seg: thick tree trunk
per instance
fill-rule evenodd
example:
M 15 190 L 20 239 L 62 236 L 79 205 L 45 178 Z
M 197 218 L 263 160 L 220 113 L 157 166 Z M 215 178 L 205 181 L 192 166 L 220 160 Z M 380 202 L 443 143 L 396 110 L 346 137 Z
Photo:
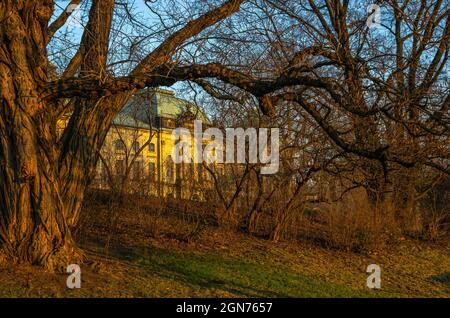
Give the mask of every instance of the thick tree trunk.
M 386 187 L 384 172 L 381 163 L 377 161 L 362 158 L 360 161 L 362 170 L 365 172 L 365 188 L 370 205 L 375 208 L 384 202 Z M 355 126 L 355 133 L 356 143 L 362 148 L 366 147 L 373 151 L 381 146 L 376 124 L 371 118 L 355 118 L 354 122 Z M 359 103 L 364 104 L 361 100 Z M 363 110 L 367 110 L 364 107 Z
M 55 145 L 56 137 L 50 123 L 55 121 L 46 112 L 47 106 L 39 97 L 39 85 L 47 80 L 48 63 L 45 50 L 45 37 L 44 30 L 51 15 L 51 2 L 28 2 L 2 1 L 0 5 L 0 83 L 0 259 L 41 265 L 49 269 L 57 269 L 79 261 L 82 255 L 75 246 L 66 219 L 68 211 L 61 197 L 61 180 L 59 176 L 57 163 L 58 153 Z
M 38 131 L 34 122 L 27 114 L 19 111 L 25 105 L 11 105 L 3 97 L 1 101 L 2 107 L 0 114 L 0 213 L 0 254 L 2 258 L 19 262 L 23 261 L 44 266 L 50 269 L 55 269 L 80 260 L 81 255 L 74 245 L 66 219 L 68 212 L 61 197 L 60 184 L 54 155 L 45 144 L 43 136 L 44 131 Z
M 112 99 L 107 99 L 107 103 L 88 101 L 78 101 L 61 141 L 63 146 L 60 152 L 58 161 L 60 179 L 64 181 L 61 185 L 61 194 L 65 206 L 68 211 L 67 217 L 67 221 L 70 227 L 75 226 L 78 219 L 85 191 L 94 175 L 96 166 L 99 159 L 99 151 L 105 139 L 115 113 L 111 109 L 107 110 L 105 104 L 108 106 L 108 100 L 113 104 Z M 90 112 L 82 111 L 82 109 L 90 108 Z M 104 107 L 104 111 L 100 111 L 101 107 Z

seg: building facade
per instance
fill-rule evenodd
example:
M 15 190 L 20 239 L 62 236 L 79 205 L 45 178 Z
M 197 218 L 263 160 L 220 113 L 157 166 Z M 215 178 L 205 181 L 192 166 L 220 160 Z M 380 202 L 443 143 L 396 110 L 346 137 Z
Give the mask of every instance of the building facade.
M 211 187 L 211 177 L 202 164 L 186 163 L 175 164 L 173 155 L 175 144 L 179 141 L 174 139 L 172 133 L 175 128 L 181 127 L 193 130 L 193 120 L 200 120 L 205 128 L 209 125 L 209 121 L 203 110 L 198 106 L 183 99 L 177 98 L 173 91 L 158 89 L 141 91 L 131 98 L 114 120 L 103 145 L 97 166 L 95 176 L 91 183 L 91 187 L 102 189 L 113 189 L 123 192 L 197 200 L 204 198 Z M 67 123 L 68 115 L 59 124 L 61 132 Z

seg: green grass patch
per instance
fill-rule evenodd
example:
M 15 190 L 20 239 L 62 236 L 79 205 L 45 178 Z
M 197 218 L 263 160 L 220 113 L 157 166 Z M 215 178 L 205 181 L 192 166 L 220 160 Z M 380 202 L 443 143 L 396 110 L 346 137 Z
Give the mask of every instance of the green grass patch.
M 265 262 L 263 257 L 253 258 L 238 258 L 212 253 L 203 254 L 191 252 L 172 251 L 154 248 L 149 248 L 142 250 L 134 250 L 130 259 L 152 275 L 156 274 L 166 279 L 188 286 L 194 290 L 195 294 L 204 294 L 214 296 L 225 294 L 243 297 L 371 297 L 382 296 L 381 292 L 356 290 L 350 287 L 329 282 L 319 278 L 309 277 L 294 271 L 287 266 L 272 266 L 269 261 Z M 205 293 L 201 291 L 210 291 Z

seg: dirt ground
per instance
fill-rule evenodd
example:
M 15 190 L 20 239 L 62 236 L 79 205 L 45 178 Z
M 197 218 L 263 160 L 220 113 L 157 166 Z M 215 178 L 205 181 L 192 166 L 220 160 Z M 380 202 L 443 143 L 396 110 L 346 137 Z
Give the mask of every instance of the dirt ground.
M 275 244 L 267 240 L 254 237 L 241 233 L 210 226 L 198 230 L 191 222 L 171 216 L 151 215 L 141 212 L 120 209 L 113 215 L 107 207 L 98 206 L 86 214 L 76 235 L 78 242 L 86 252 L 88 261 L 81 266 L 82 284 L 80 289 L 69 290 L 66 285 L 67 273 L 49 273 L 33 266 L 4 264 L 0 268 L 0 297 L 7 297 L 279 297 L 450 297 L 450 250 L 448 240 L 434 244 L 405 239 L 398 244 L 380 252 L 363 254 L 326 249 L 309 242 L 283 242 Z M 381 290 L 369 290 L 366 285 L 367 274 L 366 269 L 369 264 L 376 264 L 381 267 L 382 286 Z

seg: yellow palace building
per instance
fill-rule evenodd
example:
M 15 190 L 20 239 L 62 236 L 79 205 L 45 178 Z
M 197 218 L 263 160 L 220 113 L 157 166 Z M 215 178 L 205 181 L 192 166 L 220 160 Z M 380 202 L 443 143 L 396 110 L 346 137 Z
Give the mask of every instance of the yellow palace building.
M 95 177 L 92 181 L 91 186 L 96 188 L 122 190 L 126 192 L 197 200 L 202 198 L 211 186 L 211 177 L 202 164 L 175 164 L 173 160 L 173 150 L 177 141 L 172 137 L 173 128 L 182 127 L 193 130 L 193 120 L 201 120 L 204 128 L 209 125 L 209 120 L 200 107 L 183 99 L 177 98 L 173 91 L 157 89 L 143 91 L 133 96 L 114 120 L 103 145 L 100 156 Z M 66 124 L 69 117 L 65 117 L 59 124 L 61 131 Z

